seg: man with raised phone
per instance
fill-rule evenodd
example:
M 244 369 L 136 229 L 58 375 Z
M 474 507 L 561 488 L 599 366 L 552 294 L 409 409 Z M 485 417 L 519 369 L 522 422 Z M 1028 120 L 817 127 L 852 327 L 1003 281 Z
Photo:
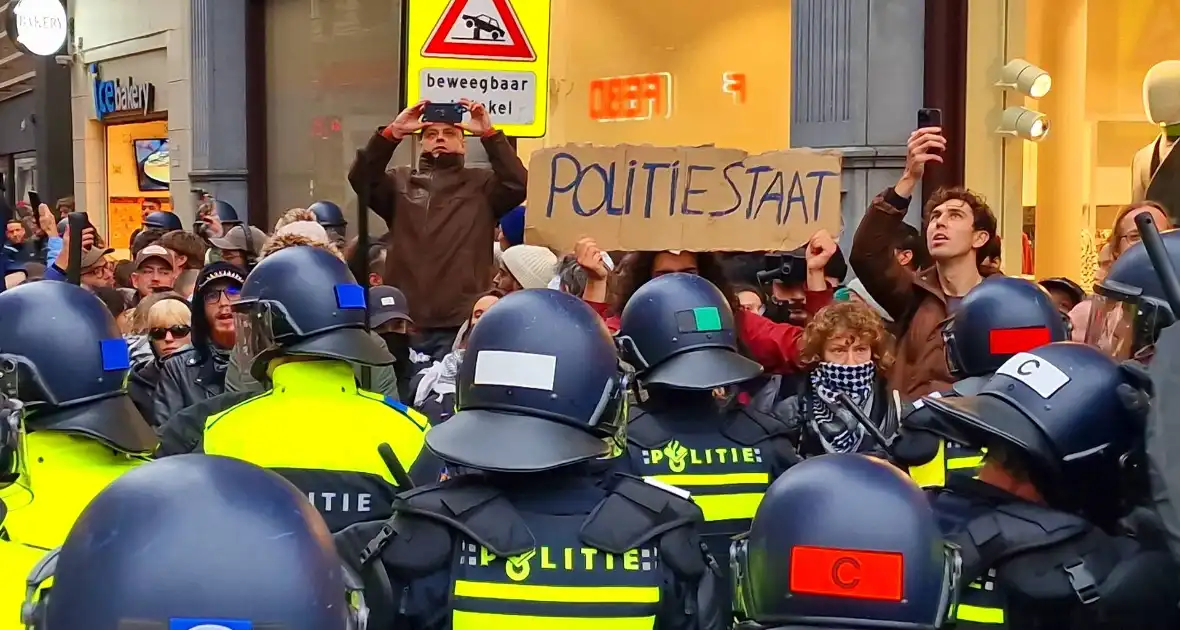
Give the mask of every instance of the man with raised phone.
M 898 263 L 893 243 L 928 162 L 943 162 L 941 154 L 947 143 L 940 126 L 920 126 L 908 138 L 905 168 L 898 182 L 875 198 L 857 228 L 849 257 L 850 264 L 866 290 L 899 325 L 897 358 L 889 376 L 889 387 L 898 391 L 906 401 L 948 388 L 953 380 L 949 373 L 940 327 L 967 292 L 996 270 L 981 265 L 989 242 L 996 237 L 997 221 L 990 208 L 980 196 L 962 187 L 942 188 L 934 192 L 924 206 L 922 217 L 926 245 L 934 266 L 912 271 Z
M 356 192 L 367 191 L 370 208 L 389 225 L 387 267 L 383 280 L 404 292 L 420 333 L 414 348 L 439 360 L 449 352 L 459 329 L 470 314 L 470 307 L 488 288 L 494 265 L 492 244 L 498 219 L 526 200 L 527 170 L 503 132 L 496 130 L 484 104 L 461 98 L 458 103 L 419 102 L 403 110 L 390 124 L 376 131 L 349 170 L 349 181 Z M 415 167 L 399 167 L 386 171 L 397 146 L 411 134 L 421 134 L 421 154 Z M 466 134 L 482 141 L 491 169 L 465 167 Z

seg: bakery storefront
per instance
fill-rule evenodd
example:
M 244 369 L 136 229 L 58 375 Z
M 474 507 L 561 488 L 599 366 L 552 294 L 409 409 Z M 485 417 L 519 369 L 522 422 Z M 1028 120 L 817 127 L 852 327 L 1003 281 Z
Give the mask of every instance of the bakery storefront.
M 92 106 L 86 121 L 86 196 L 89 208 L 104 207 L 105 229 L 109 244 L 116 249 L 128 249 L 132 232 L 140 226 L 143 212 L 158 209 L 171 210 L 169 132 L 165 83 L 167 60 L 166 50 L 157 50 L 91 64 L 87 68 L 87 80 Z
M 745 0 L 727 5 L 723 12 L 710 3 L 687 3 L 674 0 L 552 0 L 550 60 L 550 115 L 546 137 L 536 140 L 519 140 L 518 148 L 523 157 L 540 148 L 567 143 L 685 145 L 715 144 L 756 153 L 785 148 L 790 144 L 791 8 L 790 0 Z M 750 42 L 761 42 L 756 53 L 751 52 Z

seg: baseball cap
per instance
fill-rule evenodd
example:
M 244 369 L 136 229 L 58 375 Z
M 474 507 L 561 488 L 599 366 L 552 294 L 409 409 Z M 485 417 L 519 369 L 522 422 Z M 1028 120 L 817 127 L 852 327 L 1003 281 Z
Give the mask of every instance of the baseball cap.
M 114 252 L 116 250 L 109 248 L 93 247 L 83 252 L 80 265 L 81 269 L 86 270 L 91 268 L 100 264 L 105 256 Z
M 147 260 L 153 258 L 158 258 L 164 260 L 170 267 L 175 267 L 175 262 L 171 252 L 162 246 L 158 245 L 149 245 L 141 250 L 134 260 L 134 266 L 137 270 Z
M 413 320 L 408 313 L 408 302 L 403 292 L 393 286 L 379 285 L 371 288 L 369 297 L 370 311 L 370 326 L 375 328 L 395 319 L 404 320 L 412 324 Z
M 236 225 L 226 232 L 222 237 L 209 239 L 210 244 L 214 247 L 221 250 L 227 250 L 250 251 L 254 254 L 259 254 L 268 238 L 264 231 L 250 225 L 251 248 L 247 245 L 246 238 L 245 225 Z

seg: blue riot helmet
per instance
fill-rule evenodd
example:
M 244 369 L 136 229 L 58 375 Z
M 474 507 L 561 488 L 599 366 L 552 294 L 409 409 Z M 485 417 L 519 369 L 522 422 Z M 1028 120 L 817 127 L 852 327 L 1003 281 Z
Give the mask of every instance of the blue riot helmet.
M 114 319 L 102 301 L 85 289 L 65 282 L 46 281 L 27 284 L 0 293 L 0 363 L 9 368 L 4 395 L 21 400 L 25 428 L 29 431 L 55 431 L 83 436 L 100 441 L 118 450 L 133 454 L 151 453 L 157 445 L 156 435 L 133 404 L 126 387 L 130 371 L 129 351 Z
M 1150 349 L 1161 331 L 1176 320 L 1167 301 L 1159 278 L 1142 243 L 1137 243 L 1122 253 L 1113 263 L 1104 279 L 1094 287 L 1096 293 L 1091 299 L 1091 311 L 1087 330 L 1086 343 L 1096 346 L 1116 359 L 1121 360 L 1138 356 L 1140 352 Z M 1180 230 L 1168 230 L 1160 234 L 1171 264 L 1180 270 Z
M 213 210 L 219 221 L 224 227 L 226 231 L 233 226 L 241 225 L 243 221 L 236 208 L 227 202 L 220 200 L 213 200 Z
M 957 379 L 986 376 L 992 373 L 1014 355 L 1052 342 L 1069 341 L 1071 330 L 1067 319 L 1055 306 L 1050 295 L 1043 287 L 1023 279 L 995 275 L 985 280 L 968 292 L 942 328 L 950 374 Z
M 235 351 L 242 366 L 250 366 L 251 376 L 266 383 L 268 363 L 273 359 L 285 355 L 319 357 L 375 366 L 394 364 L 393 356 L 378 344 L 366 329 L 366 289 L 358 284 L 345 263 L 328 251 L 310 246 L 295 246 L 282 249 L 267 256 L 249 273 L 241 290 L 239 301 L 233 305 L 236 329 Z
M 238 459 L 201 455 L 181 455 L 152 462 L 126 473 L 97 495 L 83 511 L 60 549 L 51 553 L 32 572 L 22 616 L 26 625 L 36 630 L 123 630 L 131 619 L 137 627 L 177 630 L 248 630 L 252 628 L 281 628 L 285 630 L 364 630 L 367 612 L 357 577 L 342 565 L 325 522 L 303 493 L 279 475 Z M 36 598 L 37 587 L 52 576 L 54 585 Z
M 960 562 L 956 547 L 943 543 L 936 516 L 923 492 L 898 469 L 883 461 L 860 454 L 830 454 L 808 459 L 792 467 L 771 484 L 761 501 L 746 536 L 734 542 L 731 549 L 731 575 L 739 628 L 867 628 L 930 629 L 944 627 L 957 602 Z
M 316 217 L 316 221 L 327 230 L 336 232 L 342 234 L 347 227 L 347 223 L 342 210 L 337 204 L 331 201 L 321 200 L 313 203 L 308 209 L 314 213 Z
M 1085 300 L 1086 296 L 1085 290 L 1078 284 L 1071 279 L 1064 277 L 1053 277 L 1040 280 L 1038 284 L 1050 292 L 1059 291 L 1067 297 L 1071 305 L 1075 305 Z
M 578 297 L 552 290 L 536 289 L 512 292 L 485 313 L 471 331 L 458 377 L 455 415 L 426 433 L 426 446 L 444 460 L 479 470 L 503 472 L 539 472 L 594 459 L 618 455 L 625 446 L 625 389 L 615 348 L 603 320 Z
M 639 381 L 645 386 L 658 386 L 690 390 L 708 390 L 745 381 L 762 374 L 762 366 L 738 353 L 738 335 L 731 306 L 723 293 L 708 280 L 693 274 L 675 273 L 654 278 L 643 284 L 628 301 L 621 315 L 618 342 L 623 358 L 636 369 Z
M 183 228 L 180 218 L 175 213 L 164 211 L 155 211 L 148 214 L 143 220 L 143 226 L 146 228 L 153 228 L 162 229 L 166 231 L 182 230 Z
M 1128 407 L 1127 389 L 1140 387 L 1132 373 L 1092 346 L 1070 342 L 1057 342 L 1015 355 L 1002 365 L 977 396 L 923 399 L 927 407 L 953 421 L 976 443 L 1005 454 L 1013 455 L 1052 507 L 1082 514 L 1093 519 L 1103 518 L 1113 502 L 1117 503 L 1131 452 L 1140 447 L 1143 434 L 1142 409 Z

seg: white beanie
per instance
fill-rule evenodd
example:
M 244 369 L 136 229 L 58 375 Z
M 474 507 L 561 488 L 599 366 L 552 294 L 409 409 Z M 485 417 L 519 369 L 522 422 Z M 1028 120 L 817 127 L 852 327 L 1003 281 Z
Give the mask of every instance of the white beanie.
M 525 289 L 542 289 L 547 287 L 557 272 L 559 262 L 555 254 L 545 247 L 533 245 L 515 245 L 503 251 L 501 258 L 503 264 L 517 281 Z
M 318 243 L 325 244 L 331 241 L 324 227 L 318 223 L 313 221 L 304 221 L 300 220 L 289 223 L 277 229 L 274 235 L 276 237 L 287 234 L 298 235 Z

